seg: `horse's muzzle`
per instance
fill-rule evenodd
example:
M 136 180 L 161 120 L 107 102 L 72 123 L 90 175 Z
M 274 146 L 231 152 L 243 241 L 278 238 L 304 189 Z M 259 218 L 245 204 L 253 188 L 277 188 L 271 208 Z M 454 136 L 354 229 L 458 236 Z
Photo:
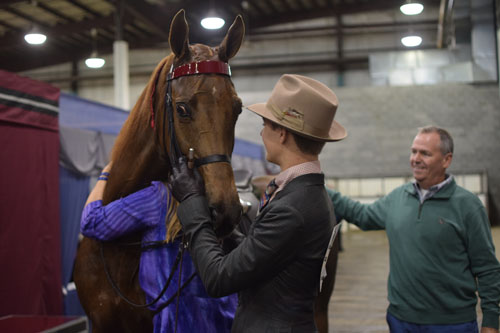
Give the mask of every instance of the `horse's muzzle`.
M 223 238 L 229 235 L 239 223 L 242 216 L 242 208 L 240 204 L 229 207 L 231 208 L 226 207 L 222 210 L 212 206 L 210 208 L 211 213 L 215 231 L 218 238 Z

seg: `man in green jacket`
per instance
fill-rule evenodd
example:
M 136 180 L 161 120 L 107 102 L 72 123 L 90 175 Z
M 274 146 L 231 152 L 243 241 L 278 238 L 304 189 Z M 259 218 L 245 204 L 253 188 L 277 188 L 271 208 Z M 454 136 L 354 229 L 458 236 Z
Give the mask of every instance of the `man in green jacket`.
M 432 126 L 419 129 L 411 148 L 410 162 L 415 181 L 401 186 L 372 204 L 362 204 L 343 196 L 335 191 L 328 190 L 336 213 L 364 230 L 376 230 L 385 229 L 390 245 L 390 270 L 388 282 L 388 296 L 390 304 L 387 313 L 387 321 L 392 332 L 478 332 L 476 317 L 477 290 L 480 298 L 483 316 L 481 333 L 499 332 L 500 269 L 491 235 L 489 220 L 484 207 L 477 196 L 457 185 L 452 176 L 446 173 L 446 169 L 450 166 L 453 154 L 453 140 L 446 130 Z

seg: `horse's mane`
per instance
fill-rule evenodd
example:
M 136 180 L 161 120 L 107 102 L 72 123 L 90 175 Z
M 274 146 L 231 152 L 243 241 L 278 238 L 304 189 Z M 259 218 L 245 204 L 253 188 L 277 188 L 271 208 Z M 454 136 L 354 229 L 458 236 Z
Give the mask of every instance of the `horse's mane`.
M 111 155 L 112 167 L 106 188 L 103 197 L 103 203 L 106 204 L 149 186 L 152 180 L 164 181 L 168 179 L 169 164 L 168 159 L 164 154 L 160 145 L 160 137 L 163 133 L 159 132 L 164 114 L 164 102 L 166 77 L 175 56 L 171 54 L 160 62 L 153 72 L 147 84 L 122 128 L 113 147 Z M 176 216 L 169 222 L 167 241 L 173 239 L 181 229 Z M 154 128 L 152 128 L 152 121 L 155 121 Z M 155 119 L 154 120 L 152 110 L 154 110 Z

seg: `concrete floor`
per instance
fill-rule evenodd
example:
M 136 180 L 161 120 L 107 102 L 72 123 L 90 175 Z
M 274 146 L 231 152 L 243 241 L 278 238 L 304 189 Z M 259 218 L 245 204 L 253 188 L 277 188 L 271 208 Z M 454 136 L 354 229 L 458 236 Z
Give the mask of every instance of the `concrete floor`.
M 371 231 L 367 232 L 350 230 L 342 235 L 344 251 L 340 253 L 335 289 L 333 293 L 329 308 L 329 332 L 334 333 L 385 333 L 389 332 L 385 319 L 386 311 L 388 305 L 386 284 L 389 270 L 388 249 L 388 242 L 384 231 Z M 495 245 L 497 256 L 500 260 L 500 227 L 496 227 L 491 229 Z M 480 321 L 480 310 L 478 314 Z

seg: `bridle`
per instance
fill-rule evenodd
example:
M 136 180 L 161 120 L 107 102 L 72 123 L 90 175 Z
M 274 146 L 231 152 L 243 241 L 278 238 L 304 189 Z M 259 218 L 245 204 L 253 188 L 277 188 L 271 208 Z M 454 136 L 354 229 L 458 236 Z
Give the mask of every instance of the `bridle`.
M 170 148 L 168 151 L 166 142 L 164 141 L 165 152 L 169 159 L 170 165 L 174 165 L 178 163 L 179 158 L 183 155 L 181 151 L 175 134 L 174 119 L 173 113 L 174 113 L 172 93 L 172 81 L 180 77 L 184 76 L 204 74 L 217 74 L 231 76 L 231 71 L 228 63 L 220 61 L 207 60 L 205 61 L 194 62 L 179 66 L 174 68 L 172 65 L 166 79 L 167 85 L 165 99 L 165 115 L 163 125 L 163 133 L 165 133 L 166 124 L 166 120 L 168 117 L 168 127 L 170 142 Z M 199 167 L 206 164 L 222 162 L 231 163 L 231 159 L 230 156 L 223 154 L 214 154 L 203 157 L 194 159 L 194 166 Z M 154 121 L 151 122 L 154 129 Z M 151 119 L 155 119 L 153 114 Z M 154 112 L 153 107 L 152 112 Z

